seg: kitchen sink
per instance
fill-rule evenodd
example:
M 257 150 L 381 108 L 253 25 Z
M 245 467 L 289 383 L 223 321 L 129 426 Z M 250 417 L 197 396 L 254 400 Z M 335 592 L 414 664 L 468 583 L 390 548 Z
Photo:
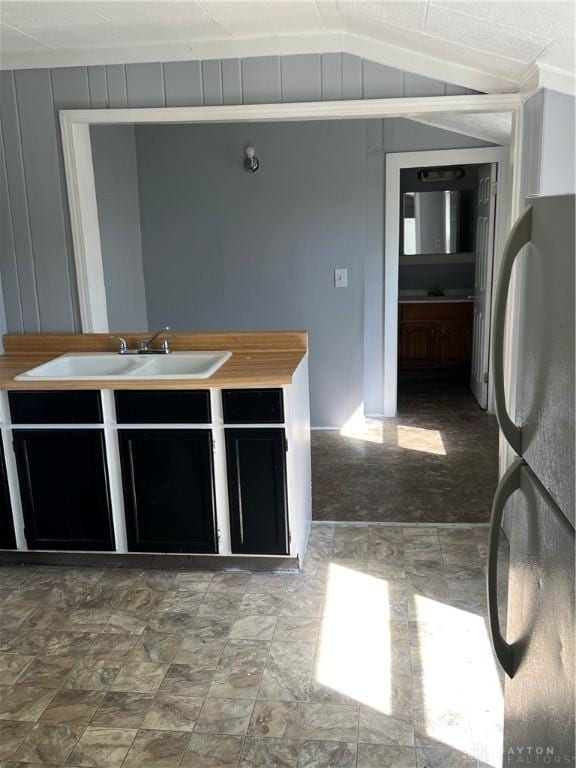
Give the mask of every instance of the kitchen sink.
M 208 378 L 230 358 L 232 352 L 203 352 L 185 353 L 173 352 L 166 355 L 149 356 L 142 360 L 142 365 L 137 374 L 144 378 L 180 378 L 184 377 L 199 378 Z
M 202 379 L 210 377 L 216 371 L 231 357 L 231 352 L 173 352 L 169 354 L 147 355 L 125 355 L 106 353 L 68 353 L 16 376 L 16 380 L 112 380 L 151 379 L 158 380 L 181 379 Z

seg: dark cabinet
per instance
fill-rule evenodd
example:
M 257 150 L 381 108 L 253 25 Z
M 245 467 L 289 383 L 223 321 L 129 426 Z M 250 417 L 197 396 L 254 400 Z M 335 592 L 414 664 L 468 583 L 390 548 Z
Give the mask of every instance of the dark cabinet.
M 430 369 L 467 367 L 470 363 L 472 351 L 473 319 L 473 302 L 423 302 L 401 304 L 399 314 L 399 369 Z
M 121 429 L 119 437 L 129 550 L 144 552 L 180 552 L 217 553 L 213 475 L 213 461 L 212 438 L 210 430 L 168 429 Z
M 93 424 L 102 422 L 102 413 L 100 393 L 93 390 L 87 391 L 79 390 L 77 391 L 10 391 L 8 395 L 12 422 L 16 424 Z
M 11 506 L 2 442 L 0 439 L 0 549 L 14 549 L 16 545 Z
M 284 420 L 283 393 L 281 388 L 269 388 L 265 389 L 230 389 L 222 391 L 224 423 L 232 424 L 282 423 Z
M 226 445 L 232 552 L 236 553 L 284 555 L 289 552 L 287 512 L 286 450 L 285 431 L 280 428 L 228 428 L 226 432 Z
M 427 368 L 436 365 L 436 329 L 434 324 L 411 322 L 406 322 L 401 324 L 400 329 L 400 357 L 402 368 Z
M 108 551 L 114 549 L 112 522 L 105 454 L 104 435 L 101 429 L 55 429 L 27 430 L 14 430 L 13 435 L 28 546 L 32 549 Z
M 458 367 L 467 365 L 471 362 L 472 330 L 470 325 L 460 321 L 449 321 L 441 324 L 440 329 L 440 364 L 445 367 L 450 366 Z
M 172 424 L 176 423 L 187 424 L 196 424 L 211 423 L 210 392 L 207 390 L 116 390 L 115 397 L 117 422 L 127 424 Z

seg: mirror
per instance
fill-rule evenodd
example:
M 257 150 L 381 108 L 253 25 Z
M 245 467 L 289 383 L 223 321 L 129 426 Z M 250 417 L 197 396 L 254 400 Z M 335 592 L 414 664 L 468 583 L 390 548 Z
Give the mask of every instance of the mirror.
M 403 255 L 436 254 L 455 254 L 462 250 L 460 239 L 460 214 L 461 200 L 459 191 L 443 191 L 407 192 L 403 194 Z

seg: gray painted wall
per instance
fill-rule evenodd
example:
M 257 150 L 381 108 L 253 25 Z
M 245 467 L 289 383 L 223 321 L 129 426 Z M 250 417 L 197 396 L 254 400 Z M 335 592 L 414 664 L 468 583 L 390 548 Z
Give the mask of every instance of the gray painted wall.
M 3 278 L 8 328 L 16 332 L 80 331 L 72 247 L 58 125 L 58 109 L 229 104 L 246 103 L 458 94 L 467 92 L 465 88 L 406 73 L 345 54 L 326 54 L 202 61 L 151 63 L 0 72 L 0 214 L 3 228 L 0 256 L 0 272 Z
M 136 128 L 144 265 L 149 321 L 151 328 L 168 323 L 176 330 L 231 330 L 307 329 L 310 335 L 311 406 L 314 425 L 337 426 L 346 422 L 363 401 L 363 306 L 367 200 L 366 195 L 366 123 L 362 121 L 195 126 L 140 126 Z M 247 174 L 243 168 L 244 147 L 253 143 L 261 164 L 258 174 Z M 348 289 L 334 289 L 334 267 L 348 268 Z
M 134 125 L 115 126 L 92 126 L 90 130 L 93 156 L 103 264 L 110 330 L 118 332 L 147 330 L 148 325 L 143 268 L 135 136 Z
M 381 412 L 383 352 L 382 334 L 383 278 L 384 156 L 389 147 L 388 127 L 393 128 L 391 142 L 404 132 L 395 120 L 308 123 L 195 126 L 138 126 L 136 132 L 144 265 L 149 324 L 153 328 L 169 322 L 174 328 L 206 330 L 247 330 L 302 327 L 310 332 L 312 417 L 314 426 L 342 426 L 363 401 L 369 413 Z M 414 149 L 469 146 L 482 143 L 422 125 L 401 121 L 410 132 Z M 244 146 L 254 143 L 262 170 L 251 176 L 242 169 Z M 333 268 L 348 267 L 349 288 L 334 289 Z

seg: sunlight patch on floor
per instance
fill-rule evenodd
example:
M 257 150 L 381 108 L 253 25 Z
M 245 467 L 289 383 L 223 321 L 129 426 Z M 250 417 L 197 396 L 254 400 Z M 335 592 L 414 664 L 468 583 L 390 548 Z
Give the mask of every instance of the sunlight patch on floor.
M 384 426 L 382 420 L 371 418 L 367 418 L 364 414 L 364 404 L 362 403 L 354 412 L 341 429 L 339 434 L 342 436 L 360 440 L 376 444 L 383 444 L 384 440 Z
M 443 440 L 441 434 L 438 430 L 408 426 L 399 425 L 397 428 L 397 442 L 399 447 L 404 449 L 445 456 L 446 452 Z
M 380 712 L 391 713 L 392 657 L 390 630 L 390 614 L 388 589 L 386 581 L 331 562 L 329 569 L 325 608 L 322 622 L 315 676 L 318 682 Z
M 424 710 L 426 737 L 463 752 L 491 766 L 491 759 L 501 760 L 501 712 L 503 705 L 503 692 L 497 664 L 492 652 L 489 634 L 483 616 L 416 594 L 414 598 L 417 619 L 416 636 L 412 638 L 412 657 L 416 675 L 414 683 L 415 706 Z M 459 719 L 463 713 L 477 713 L 472 719 L 472 729 L 464 728 Z
M 382 445 L 395 440 L 398 447 L 403 449 L 445 456 L 446 450 L 440 431 L 433 429 L 402 425 L 395 426 L 393 420 L 387 420 L 365 417 L 364 412 L 364 405 L 361 404 L 343 426 L 340 431 L 341 436 L 370 443 Z

